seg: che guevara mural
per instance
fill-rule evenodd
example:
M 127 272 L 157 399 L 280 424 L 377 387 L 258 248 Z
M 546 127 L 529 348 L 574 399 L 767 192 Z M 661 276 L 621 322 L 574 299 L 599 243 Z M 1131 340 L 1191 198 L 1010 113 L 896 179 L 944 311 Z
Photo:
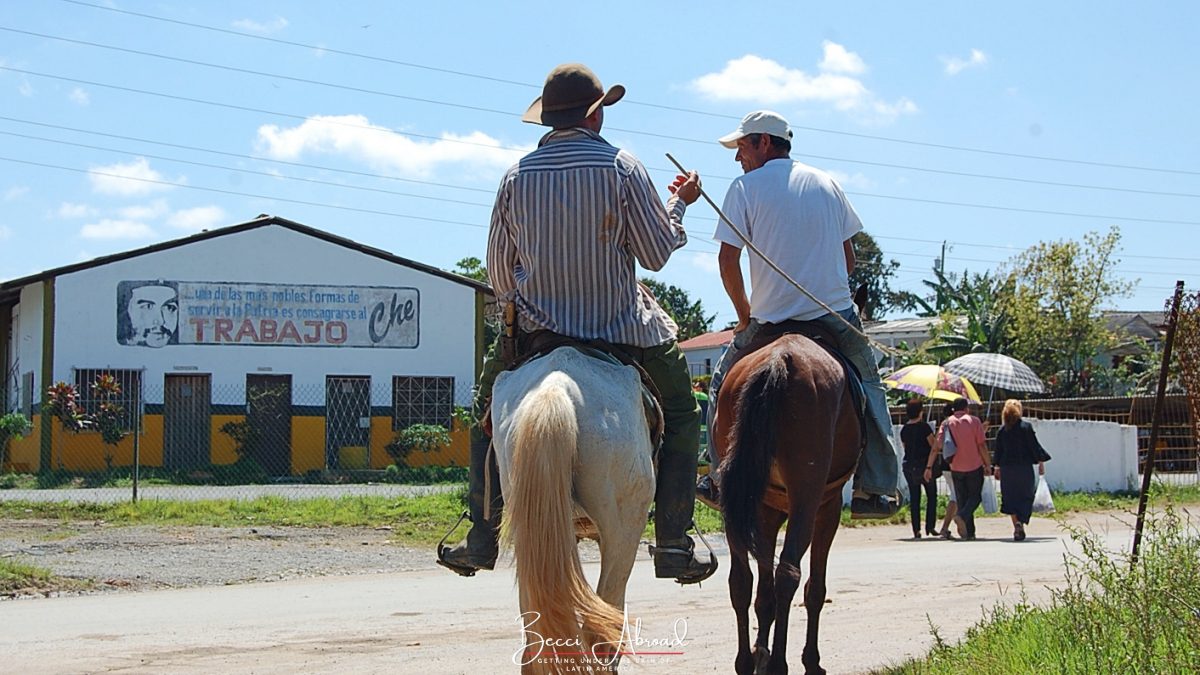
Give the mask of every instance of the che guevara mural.
M 117 283 L 117 342 L 126 346 L 160 348 L 175 345 L 249 345 L 319 347 L 414 348 L 419 344 L 420 293 L 417 288 L 365 286 L 316 286 L 300 284 L 272 284 L 160 280 L 127 280 Z

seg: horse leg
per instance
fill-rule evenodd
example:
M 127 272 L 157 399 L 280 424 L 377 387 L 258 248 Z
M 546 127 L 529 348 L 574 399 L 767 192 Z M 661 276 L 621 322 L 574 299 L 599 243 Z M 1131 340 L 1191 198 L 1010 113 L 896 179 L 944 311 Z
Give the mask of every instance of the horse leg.
M 779 531 L 786 518 L 786 514 L 763 505 L 760 509 L 759 523 L 763 542 L 768 542 L 769 554 L 757 559 L 758 581 L 755 597 L 755 611 L 759 626 L 754 646 L 754 660 L 756 669 L 763 668 L 770 656 L 769 640 L 771 628 L 775 620 L 776 606 L 774 570 L 776 543 Z
M 735 672 L 739 675 L 751 675 L 755 671 L 749 636 L 749 611 L 753 580 L 749 560 L 748 551 L 730 541 L 730 559 L 729 592 L 737 623 L 738 651 L 735 661 Z
M 812 539 L 814 519 L 823 491 L 814 496 L 810 493 L 806 494 L 796 486 L 789 495 L 792 512 L 789 517 L 783 546 L 775 573 L 775 589 L 776 619 L 772 653 L 764 672 L 774 675 L 785 675 L 788 671 L 786 660 L 787 637 L 791 603 L 799 587 L 802 574 L 799 564 Z
M 840 523 L 841 509 L 841 490 L 837 489 L 836 494 L 828 494 L 818 511 L 815 522 L 810 557 L 810 574 L 805 589 L 805 602 L 808 620 L 806 642 L 803 652 L 802 659 L 806 674 L 824 674 L 825 672 L 820 666 L 820 656 L 818 647 L 819 619 L 826 597 L 826 577 L 828 557 L 835 535 Z

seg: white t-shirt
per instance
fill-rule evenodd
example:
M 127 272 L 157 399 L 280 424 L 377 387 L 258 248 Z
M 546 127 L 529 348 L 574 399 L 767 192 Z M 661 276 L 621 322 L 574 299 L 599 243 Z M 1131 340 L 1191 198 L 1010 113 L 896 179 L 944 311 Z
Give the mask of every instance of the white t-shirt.
M 735 179 L 728 190 L 723 207 L 724 213 L 757 248 L 797 282 L 836 312 L 852 307 L 843 243 L 864 227 L 839 185 L 827 173 L 788 158 L 779 158 Z M 790 319 L 811 320 L 828 313 L 768 266 L 755 252 L 750 252 L 751 317 L 763 322 L 776 323 Z M 745 244 L 722 219 L 713 234 L 716 240 L 740 248 Z

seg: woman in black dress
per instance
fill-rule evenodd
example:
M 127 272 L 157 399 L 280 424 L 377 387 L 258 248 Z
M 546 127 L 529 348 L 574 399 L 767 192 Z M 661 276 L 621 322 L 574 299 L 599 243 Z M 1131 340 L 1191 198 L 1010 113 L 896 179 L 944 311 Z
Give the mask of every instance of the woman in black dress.
M 923 489 L 926 497 L 925 520 L 925 533 L 931 536 L 940 535 L 936 529 L 937 489 L 936 480 L 925 481 L 923 475 L 931 450 L 934 439 L 933 431 L 924 416 L 924 406 L 920 400 L 911 400 L 906 407 L 907 423 L 901 428 L 901 439 L 904 449 L 902 464 L 903 472 L 908 484 L 911 509 L 911 522 L 914 539 L 921 539 L 921 493 Z
M 1038 475 L 1044 475 L 1044 461 L 1050 457 L 1041 446 L 1031 425 L 1022 419 L 1022 407 L 1019 401 L 1010 399 L 1005 402 L 1002 414 L 1003 424 L 996 436 L 994 457 L 995 477 L 999 480 L 1002 498 L 1001 512 L 1009 514 L 1014 526 L 1014 541 L 1022 541 L 1026 537 L 1024 526 L 1030 522 L 1036 483 L 1033 466 L 1038 464 Z

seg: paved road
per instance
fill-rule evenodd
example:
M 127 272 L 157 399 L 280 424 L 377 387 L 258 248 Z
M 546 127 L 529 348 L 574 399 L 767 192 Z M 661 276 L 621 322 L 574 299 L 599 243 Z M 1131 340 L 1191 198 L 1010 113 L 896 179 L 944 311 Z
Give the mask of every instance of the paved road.
M 511 657 L 520 647 L 515 588 L 511 567 L 465 580 L 439 570 L 107 595 L 0 602 L 0 662 L 6 672 L 33 673 L 240 674 L 353 673 L 421 674 L 517 672 Z M 1062 584 L 1062 555 L 1074 547 L 1051 520 L 1034 520 L 1027 543 L 1012 544 L 1007 519 L 982 519 L 977 542 L 912 541 L 901 539 L 907 526 L 843 529 L 831 555 L 830 599 L 823 614 L 821 650 L 830 673 L 862 672 L 926 652 L 931 643 L 930 620 L 946 639 L 956 639 L 995 602 L 1016 602 L 1023 587 L 1032 601 L 1048 600 L 1048 586 Z M 647 640 L 667 640 L 678 626 L 687 631 L 678 655 L 629 658 L 621 672 L 730 673 L 735 650 L 734 620 L 727 593 L 728 560 L 722 551 L 719 576 L 698 589 L 655 580 L 643 549 L 628 592 L 630 620 L 641 619 L 641 635 Z M 1127 547 L 1130 535 L 1123 518 L 1092 514 L 1085 520 L 1114 547 Z M 805 617 L 798 607 L 792 615 L 792 668 L 798 673 Z M 593 579 L 598 565 L 584 564 Z

